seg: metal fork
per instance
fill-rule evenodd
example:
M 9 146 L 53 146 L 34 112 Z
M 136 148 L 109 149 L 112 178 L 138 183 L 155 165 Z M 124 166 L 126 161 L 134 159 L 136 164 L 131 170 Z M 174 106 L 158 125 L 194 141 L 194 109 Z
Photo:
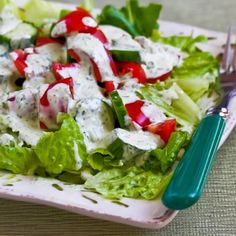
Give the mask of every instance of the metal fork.
M 224 92 L 220 104 L 208 110 L 206 117 L 203 118 L 193 136 L 189 145 L 175 171 L 173 176 L 162 197 L 162 201 L 166 207 L 177 210 L 181 210 L 191 206 L 197 202 L 201 196 L 209 173 L 212 166 L 212 163 L 220 142 L 225 126 L 228 115 L 228 107 L 232 98 L 236 96 L 236 49 L 231 49 L 231 40 L 232 36 L 230 27 L 228 33 L 226 45 L 221 65 L 221 71 L 220 73 L 222 88 Z

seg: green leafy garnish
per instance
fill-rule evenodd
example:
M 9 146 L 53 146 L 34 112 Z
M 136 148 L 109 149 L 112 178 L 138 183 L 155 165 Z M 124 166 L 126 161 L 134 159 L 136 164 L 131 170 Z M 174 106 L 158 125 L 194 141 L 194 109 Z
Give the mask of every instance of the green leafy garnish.
M 139 6 L 138 1 L 136 0 L 128 0 L 125 7 L 119 10 L 113 6 L 109 5 L 105 6 L 102 11 L 98 18 L 100 24 L 107 24 L 115 26 L 121 28 L 129 33 L 133 36 L 143 35 L 147 37 L 151 36 L 153 30 L 158 28 L 157 20 L 159 16 L 161 9 L 161 5 L 157 4 L 151 3 L 147 6 Z

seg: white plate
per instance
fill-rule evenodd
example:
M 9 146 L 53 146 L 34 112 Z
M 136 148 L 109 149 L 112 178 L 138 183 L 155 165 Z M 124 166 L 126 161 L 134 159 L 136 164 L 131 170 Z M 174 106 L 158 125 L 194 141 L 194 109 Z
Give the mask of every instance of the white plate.
M 57 180 L 38 177 L 31 177 L 18 175 L 14 175 L 0 171 L 0 197 L 22 201 L 32 202 L 52 206 L 80 214 L 89 216 L 136 226 L 140 227 L 157 229 L 165 226 L 176 216 L 177 212 L 170 210 L 163 206 L 160 200 L 147 201 L 143 200 L 126 199 L 122 199 L 123 205 L 104 199 L 98 195 L 88 192 L 84 192 L 83 186 L 73 185 L 67 185 Z M 221 52 L 222 46 L 224 44 L 226 36 L 224 33 L 210 31 L 186 25 L 162 21 L 160 24 L 161 31 L 166 35 L 174 35 L 179 34 L 188 35 L 192 34 L 194 35 L 203 34 L 215 40 L 210 40 L 208 44 L 198 45 L 200 47 L 210 51 L 216 55 Z M 232 130 L 236 123 L 236 111 L 232 108 L 236 106 L 236 99 L 230 104 L 230 116 L 227 122 L 226 128 L 221 143 L 222 145 Z M 70 8 L 74 6 L 68 5 L 66 6 Z

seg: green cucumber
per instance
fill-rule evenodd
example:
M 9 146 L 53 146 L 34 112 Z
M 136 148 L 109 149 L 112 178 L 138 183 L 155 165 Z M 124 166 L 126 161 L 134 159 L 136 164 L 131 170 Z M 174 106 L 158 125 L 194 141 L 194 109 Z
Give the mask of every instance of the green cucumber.
M 16 28 L 7 33 L 3 35 L 2 36 L 2 40 L 5 40 L 5 42 L 8 42 L 11 48 L 15 49 L 16 48 L 21 48 L 23 49 L 32 45 L 35 41 L 37 37 L 38 33 L 38 29 L 31 24 L 27 23 L 20 23 Z
M 138 50 L 120 49 L 121 48 L 117 49 L 110 49 L 110 51 L 113 57 L 116 61 L 123 62 L 133 62 L 140 63 L 141 61 L 140 55 Z
M 139 130 L 140 131 L 128 131 L 124 129 L 123 129 L 118 128 L 113 131 L 114 132 L 113 137 L 112 137 L 114 141 L 107 147 L 107 150 L 117 159 L 122 159 L 123 163 L 131 161 L 136 161 L 136 158 L 142 157 L 145 153 L 149 154 L 152 150 L 154 150 L 158 147 L 162 146 L 162 142 L 159 137 L 153 134 Z
M 123 102 L 117 91 L 113 91 L 110 95 L 111 101 L 116 115 L 120 126 L 121 128 L 128 129 L 130 126 L 130 120 L 127 111 Z

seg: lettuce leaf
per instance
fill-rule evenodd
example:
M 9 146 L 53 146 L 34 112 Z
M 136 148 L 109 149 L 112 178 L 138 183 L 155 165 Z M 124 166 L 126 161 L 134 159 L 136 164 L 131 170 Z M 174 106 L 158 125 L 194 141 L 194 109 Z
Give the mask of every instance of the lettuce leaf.
M 190 128 L 198 125 L 201 115 L 200 109 L 197 105 L 176 83 L 170 84 L 169 88 L 165 88 L 166 85 L 163 86 L 159 83 L 157 83 L 153 85 L 148 85 L 144 87 L 140 88 L 139 95 L 143 98 L 154 103 L 155 104 L 167 115 L 171 117 L 176 119 L 177 123 L 188 129 L 192 130 L 192 128 Z M 172 105 L 168 104 L 164 97 L 162 97 L 161 92 L 162 92 L 166 89 L 168 89 L 173 91 L 173 93 L 177 93 L 178 99 L 174 99 L 171 104 Z
M 34 174 L 36 169 L 39 165 L 39 162 L 33 150 L 29 148 L 16 146 L 17 147 L 9 146 L 0 146 L 0 169 L 7 170 L 12 172 L 16 174 L 30 175 Z
M 184 61 L 180 67 L 174 69 L 172 73 L 173 81 L 177 83 L 195 102 L 204 95 L 209 89 L 212 85 L 214 87 L 217 83 L 218 75 L 219 63 L 210 53 L 206 52 L 196 52 L 190 54 Z
M 151 36 L 153 30 L 158 28 L 157 20 L 159 16 L 161 9 L 161 5 L 152 3 L 144 7 L 139 5 L 137 0 L 127 0 L 126 6 L 119 10 L 113 6 L 109 5 L 105 6 L 102 11 L 100 15 L 98 16 L 98 20 L 100 24 L 107 24 L 115 26 L 121 28 L 130 33 L 134 37 L 139 35 L 143 35 L 147 37 Z
M 106 198 L 113 199 L 119 199 L 123 197 L 134 198 L 138 198 L 145 199 L 149 200 L 157 198 L 162 192 L 167 185 L 172 175 L 172 173 L 166 176 L 165 176 L 160 173 L 155 174 L 150 171 L 144 171 L 143 169 L 136 167 L 132 167 L 128 169 L 122 168 L 115 168 L 107 170 L 100 172 L 94 176 L 89 178 L 85 183 L 85 187 L 88 189 L 94 190 L 101 194 Z
M 138 1 L 139 0 L 128 0 L 126 6 L 121 9 L 121 11 L 125 16 L 134 26 L 140 35 L 145 35 L 143 36 L 150 37 L 152 34 L 153 30 L 158 28 L 157 20 L 159 17 L 162 8 L 161 4 L 151 3 L 147 6 L 143 7 L 144 6 L 139 6 Z
M 94 0 L 83 0 L 82 5 L 81 3 L 81 7 L 90 12 L 92 12 L 92 11 L 94 8 Z
M 166 173 L 167 170 L 170 169 L 175 161 L 180 150 L 187 142 L 189 138 L 189 136 L 187 132 L 173 132 L 167 144 L 163 149 L 159 148 L 156 149 L 151 152 L 149 157 L 145 163 L 145 170 L 160 171 L 160 169 L 162 173 Z
M 119 160 L 115 159 L 117 158 L 108 150 L 104 149 L 99 148 L 101 149 L 96 149 L 89 154 L 87 158 L 88 163 L 94 170 L 98 170 L 100 171 L 106 168 L 115 167 L 117 167 L 121 165 Z
M 203 35 L 200 35 L 194 38 L 195 37 L 189 36 L 178 36 L 162 37 L 159 32 L 160 31 L 154 30 L 152 33 L 151 39 L 156 42 L 160 42 L 161 43 L 166 44 L 179 48 L 184 52 L 191 53 L 198 51 L 197 46 L 196 48 L 196 43 L 200 43 L 207 42 L 207 38 Z
M 23 8 L 24 12 L 23 16 L 23 20 L 34 24 L 37 26 L 39 26 L 43 23 L 48 21 L 49 20 L 53 20 L 55 21 L 59 19 L 60 15 L 61 7 L 51 2 L 42 0 L 29 0 Z
M 79 127 L 72 117 L 66 114 L 62 114 L 59 118 L 62 123 L 61 127 L 58 131 L 54 132 L 48 132 L 40 139 L 35 148 L 35 151 L 39 159 L 49 174 L 59 174 L 63 171 L 74 172 L 78 172 L 81 167 L 86 160 L 86 147 L 84 143 L 84 139 Z

